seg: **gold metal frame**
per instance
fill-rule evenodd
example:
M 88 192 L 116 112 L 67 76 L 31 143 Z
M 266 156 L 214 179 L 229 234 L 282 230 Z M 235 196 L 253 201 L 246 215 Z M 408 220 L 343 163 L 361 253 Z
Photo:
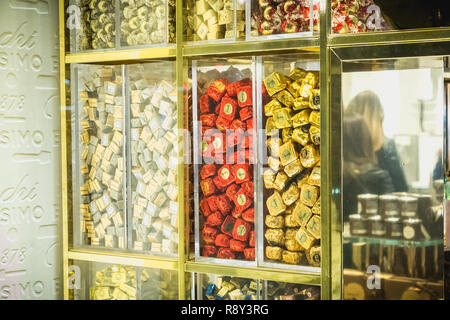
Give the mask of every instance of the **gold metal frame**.
M 147 48 L 85 53 L 66 53 L 65 38 L 65 0 L 59 0 L 60 72 L 61 127 L 62 184 L 63 256 L 64 299 L 69 299 L 68 280 L 68 270 L 69 260 L 96 261 L 174 270 L 178 270 L 179 299 L 186 299 L 186 273 L 193 272 L 218 274 L 315 285 L 321 285 L 321 299 L 342 299 L 342 266 L 341 171 L 340 113 L 341 109 L 340 91 L 341 61 L 348 59 L 392 58 L 397 56 L 442 55 L 450 53 L 450 35 L 450 28 L 423 29 L 372 33 L 337 35 L 331 34 L 331 0 L 320 0 L 320 37 L 303 37 L 286 39 L 249 41 L 202 45 L 186 45 L 183 40 L 183 0 L 176 0 L 176 44 L 169 47 Z M 176 72 L 178 112 L 178 128 L 183 129 L 186 120 L 183 97 L 183 89 L 187 81 L 187 71 L 190 59 L 208 56 L 226 56 L 272 54 L 299 51 L 320 51 L 321 115 L 321 166 L 322 170 L 321 195 L 322 221 L 321 242 L 322 258 L 320 274 L 260 267 L 234 267 L 201 263 L 189 260 L 189 231 L 186 222 L 190 220 L 185 205 L 179 205 L 179 241 L 178 258 L 170 259 L 123 252 L 115 252 L 92 250 L 75 250 L 69 247 L 69 198 L 68 151 L 67 145 L 71 133 L 67 131 L 66 94 L 66 66 L 75 63 L 129 63 L 153 59 L 176 60 Z M 178 182 L 179 194 L 188 193 L 185 180 L 189 178 L 187 166 L 180 163 L 178 167 Z M 183 158 L 183 140 L 179 140 L 179 156 Z

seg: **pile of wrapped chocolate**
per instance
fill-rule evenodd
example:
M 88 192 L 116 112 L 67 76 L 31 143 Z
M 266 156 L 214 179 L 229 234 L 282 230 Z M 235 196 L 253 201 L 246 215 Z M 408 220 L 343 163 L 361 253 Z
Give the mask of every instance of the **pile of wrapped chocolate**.
M 383 17 L 379 6 L 375 5 L 373 0 L 332 0 L 332 29 L 333 33 L 357 33 L 375 31 L 384 31 L 392 29 L 386 22 Z
M 291 283 L 279 282 L 271 281 L 267 281 L 266 294 L 266 299 L 269 300 L 320 300 L 320 287 L 308 286 L 299 284 Z
M 120 0 L 121 24 L 120 22 L 121 44 L 125 46 L 130 46 L 147 45 L 168 42 L 173 42 L 175 37 L 175 0 L 156 0 L 152 1 L 138 0 Z M 169 39 L 167 39 L 167 31 L 169 31 Z M 169 15 L 167 11 L 169 9 Z
M 134 267 L 115 265 L 108 267 L 96 272 L 95 277 L 95 285 L 89 288 L 90 300 L 136 300 L 137 283 L 136 282 L 136 270 Z
M 85 90 L 79 92 L 80 150 L 80 167 L 81 175 L 80 190 L 81 232 L 86 233 L 91 245 L 98 246 L 125 248 L 125 234 L 123 213 L 124 209 L 123 193 L 124 183 L 124 158 L 123 154 L 124 138 L 124 101 L 122 93 L 122 78 L 116 67 L 96 67 L 84 66 L 80 71 L 80 87 Z
M 299 265 L 320 266 L 320 227 L 321 223 L 320 212 L 320 96 L 318 72 L 309 72 L 295 67 L 288 76 L 274 71 L 264 79 L 263 92 L 263 99 L 267 149 L 268 153 L 263 167 L 264 193 L 265 204 L 264 208 L 265 238 L 265 257 L 270 261 Z
M 188 41 L 216 40 L 221 39 L 245 38 L 245 1 L 241 0 L 188 0 L 186 5 L 188 14 L 187 17 L 187 23 L 186 36 Z M 235 18 L 235 11 L 236 13 L 236 21 Z
M 80 0 L 81 18 L 81 33 L 77 38 L 78 46 L 78 50 L 102 49 L 115 48 L 115 1 L 99 0 Z
M 172 76 L 164 78 L 166 74 L 155 72 L 155 70 L 165 70 L 174 64 L 169 62 L 130 66 L 131 129 L 130 127 L 132 177 L 131 186 L 133 243 L 133 250 L 147 250 L 157 253 L 166 253 L 173 254 L 177 252 L 178 244 L 178 195 L 177 168 L 178 164 L 177 129 L 176 86 Z
M 140 299 L 145 300 L 174 300 L 178 299 L 178 276 L 177 272 L 172 270 L 152 269 L 143 269 L 140 273 L 141 286 Z
M 224 276 L 222 277 L 218 277 L 216 281 L 209 281 L 206 285 L 206 290 L 204 290 L 204 294 L 207 299 L 212 300 L 256 300 L 258 296 L 258 286 L 255 280 L 248 279 L 235 277 Z
M 201 237 L 201 255 L 207 257 L 215 257 L 223 259 L 238 259 L 255 260 L 255 254 L 253 165 L 254 161 L 253 146 L 253 100 L 251 74 L 245 70 L 241 72 L 231 66 L 227 71 L 221 73 L 211 72 L 199 76 L 199 95 L 199 106 L 201 129 L 201 153 L 203 160 L 199 172 L 201 195 L 200 199 Z
M 251 8 L 252 6 L 251 35 L 253 36 L 292 33 L 311 31 L 310 24 L 312 15 L 314 31 L 318 31 L 318 23 L 320 10 L 318 1 L 308 0 L 276 0 L 251 0 Z M 313 12 L 311 15 L 311 3 L 313 7 Z

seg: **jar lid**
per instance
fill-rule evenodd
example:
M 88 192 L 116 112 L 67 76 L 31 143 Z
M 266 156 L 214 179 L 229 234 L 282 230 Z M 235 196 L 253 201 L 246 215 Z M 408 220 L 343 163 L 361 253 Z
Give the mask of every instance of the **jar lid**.
M 382 201 L 394 201 L 398 200 L 398 197 L 394 195 L 382 195 L 378 198 Z
M 358 199 L 369 200 L 371 200 L 378 199 L 378 195 L 372 194 L 359 194 L 358 197 Z

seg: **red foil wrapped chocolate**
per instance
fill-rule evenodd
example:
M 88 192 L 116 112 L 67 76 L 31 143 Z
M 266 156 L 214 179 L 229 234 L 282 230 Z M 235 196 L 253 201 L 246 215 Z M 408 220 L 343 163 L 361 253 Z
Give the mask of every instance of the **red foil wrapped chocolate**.
M 212 212 L 210 208 L 209 207 L 208 203 L 207 198 L 200 200 L 200 207 L 201 211 L 204 215 L 205 217 L 209 216 Z
M 226 78 L 222 78 L 213 82 L 208 88 L 207 91 L 208 96 L 211 97 L 214 101 L 219 102 L 225 93 L 226 92 L 226 88 L 228 84 L 228 80 Z
M 253 112 L 252 107 L 243 107 L 239 112 L 239 116 L 242 122 L 243 121 L 247 121 L 253 117 Z
M 221 215 L 225 215 L 231 212 L 232 208 L 231 202 L 225 194 L 221 194 L 223 195 L 217 196 L 217 204 L 218 210 L 223 214 Z
M 229 246 L 231 250 L 238 252 L 243 252 L 246 246 L 245 242 L 233 239 L 232 239 L 230 240 L 229 241 Z
M 202 126 L 211 127 L 213 127 L 215 124 L 217 117 L 215 114 L 203 114 L 205 115 L 200 115 L 200 120 L 202 124 Z
M 207 226 L 205 226 L 202 230 L 202 240 L 207 244 L 214 244 L 216 236 L 217 236 L 218 232 L 219 231 L 215 228 Z
M 234 224 L 234 229 L 233 227 L 232 235 L 233 239 L 239 240 L 241 241 L 245 241 L 247 240 L 251 230 L 251 224 L 247 222 L 239 218 L 238 218 Z
M 214 164 L 205 164 L 200 170 L 200 176 L 202 180 L 206 179 L 207 178 L 215 175 L 216 173 L 216 165 Z
M 205 224 L 208 226 L 213 226 L 211 227 L 219 226 L 221 225 L 224 219 L 223 220 L 223 216 L 220 212 L 216 211 L 217 212 L 214 212 L 207 217 Z
M 226 234 L 230 236 L 232 236 L 232 234 L 236 220 L 236 219 L 231 216 L 226 216 L 221 226 L 221 232 Z
M 221 247 L 223 248 L 220 248 L 217 254 L 217 258 L 224 259 L 235 259 L 235 253 L 229 248 Z
M 232 166 L 232 173 L 235 178 L 235 182 L 238 184 L 251 180 L 250 165 L 245 163 L 243 164 L 236 164 Z
M 245 248 L 244 251 L 244 256 L 246 260 L 251 260 L 251 261 L 255 260 L 255 248 Z
M 249 239 L 249 244 L 251 247 L 255 247 L 255 233 L 253 230 L 250 232 Z
M 216 190 L 216 188 L 211 178 L 208 178 L 201 181 L 200 182 L 200 186 L 203 193 L 205 197 L 207 197 L 213 194 Z
M 215 239 L 215 245 L 219 247 L 230 247 L 230 241 L 231 237 L 225 234 L 218 234 Z
M 252 87 L 251 85 L 248 85 L 239 87 L 237 94 L 238 102 L 238 103 L 241 108 L 246 107 L 252 106 L 253 105 L 252 94 Z
M 215 256 L 217 253 L 217 248 L 215 246 L 211 245 L 205 245 L 203 248 L 202 252 L 202 256 L 204 257 L 208 257 Z
M 235 118 L 237 109 L 237 105 L 236 100 L 230 97 L 225 96 L 221 101 L 220 111 L 219 112 L 219 116 L 224 118 L 230 121 L 230 124 Z
M 254 223 L 254 208 L 251 208 L 243 212 L 241 216 L 243 220 L 247 221 L 248 222 Z

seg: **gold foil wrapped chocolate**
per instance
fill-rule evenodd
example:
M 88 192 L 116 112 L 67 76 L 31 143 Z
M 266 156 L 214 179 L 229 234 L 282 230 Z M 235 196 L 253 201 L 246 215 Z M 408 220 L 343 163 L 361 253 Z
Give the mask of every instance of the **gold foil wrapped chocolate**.
M 300 152 L 300 159 L 303 166 L 307 168 L 310 168 L 317 164 L 320 159 L 320 154 L 319 149 L 315 146 L 311 144 L 309 144 L 304 147 Z
M 303 254 L 300 252 L 296 252 L 285 250 L 283 250 L 282 255 L 282 261 L 288 264 L 299 264 L 301 260 Z
M 265 234 L 265 238 L 268 242 L 269 244 L 273 245 L 280 246 L 284 245 L 285 239 L 285 237 L 283 229 L 279 228 L 281 229 L 270 229 L 266 230 Z
M 265 219 L 265 223 L 267 227 L 272 228 L 283 228 L 284 226 L 284 217 L 281 215 L 277 216 L 267 215 Z
M 267 258 L 273 260 L 281 260 L 283 250 L 281 247 L 273 246 L 266 246 L 266 248 L 265 253 Z
M 300 193 L 295 182 L 290 185 L 290 186 L 284 193 L 283 191 L 282 197 L 283 201 L 286 206 L 289 206 L 295 202 L 299 197 Z
M 276 216 L 284 212 L 286 208 L 281 195 L 277 192 L 275 191 L 272 196 L 269 197 L 266 202 L 267 207 L 269 211 L 269 215 Z

